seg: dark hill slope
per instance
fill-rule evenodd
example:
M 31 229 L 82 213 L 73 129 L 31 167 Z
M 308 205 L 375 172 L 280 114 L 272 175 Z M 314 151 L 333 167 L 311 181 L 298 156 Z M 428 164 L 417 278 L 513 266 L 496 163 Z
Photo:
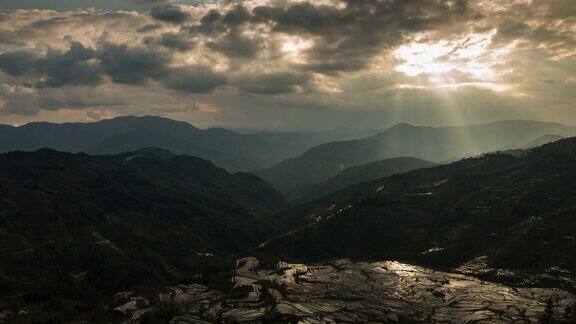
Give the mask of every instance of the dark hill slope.
M 35 298 L 45 302 L 46 296 L 85 294 L 92 296 L 76 296 L 89 302 L 99 300 L 95 296 L 101 293 L 115 293 L 135 285 L 152 284 L 173 284 L 179 282 L 193 282 L 196 276 L 211 272 L 221 261 L 221 257 L 253 246 L 267 237 L 271 229 L 265 220 L 267 215 L 283 206 L 283 198 L 262 179 L 246 174 L 230 174 L 205 160 L 188 156 L 171 156 L 164 151 L 148 149 L 143 151 L 110 156 L 93 156 L 44 150 L 30 153 L 16 152 L 0 155 L 0 285 L 0 301 Z
M 504 154 L 490 154 L 428 169 L 421 169 L 352 187 L 302 207 L 298 210 L 280 217 L 288 234 L 269 241 L 261 249 L 274 253 L 298 259 L 316 260 L 341 257 L 387 259 L 397 259 L 445 267 L 455 267 L 476 258 L 485 256 L 489 266 L 513 269 L 534 269 L 540 271 L 554 266 L 576 270 L 576 170 L 576 138 L 570 138 L 539 147 L 520 157 Z

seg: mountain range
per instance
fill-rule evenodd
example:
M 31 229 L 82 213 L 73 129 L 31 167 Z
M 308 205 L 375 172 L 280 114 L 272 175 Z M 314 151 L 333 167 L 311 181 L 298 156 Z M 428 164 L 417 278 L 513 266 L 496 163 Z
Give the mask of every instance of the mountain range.
M 135 117 L 127 116 L 91 123 L 32 123 L 17 127 L 0 124 L 0 152 L 21 151 L 33 151 L 44 148 L 75 153 L 82 152 L 96 155 L 113 154 L 137 150 L 147 147 L 157 147 L 179 154 L 195 156 L 209 160 L 218 166 L 232 172 L 241 171 L 253 172 L 266 180 L 289 199 L 296 199 L 303 196 L 306 190 L 328 180 L 347 168 L 390 158 L 409 157 L 440 163 L 491 151 L 532 147 L 567 136 L 576 135 L 576 128 L 560 124 L 530 121 L 505 121 L 481 125 L 450 127 L 427 127 L 404 124 L 397 124 L 383 131 L 340 128 L 329 131 L 305 133 L 287 132 L 264 132 L 240 133 L 222 128 L 200 129 L 188 123 L 152 116 Z
M 398 157 L 414 157 L 438 163 L 457 160 L 464 157 L 521 146 L 545 136 L 576 136 L 576 128 L 556 123 L 529 121 L 502 121 L 480 125 L 445 127 L 428 127 L 405 124 L 398 124 L 378 134 L 361 139 L 328 143 L 317 146 L 296 157 L 285 160 L 272 167 L 257 171 L 256 174 L 265 179 L 289 199 L 298 198 L 307 186 L 326 181 L 344 169 L 380 160 Z
M 398 260 L 431 266 L 454 269 L 464 266 L 475 260 L 482 260 L 480 269 L 505 269 L 500 274 L 515 270 L 543 273 L 549 268 L 576 270 L 576 219 L 572 216 L 576 215 L 576 138 L 567 138 L 533 149 L 519 157 L 504 153 L 492 153 L 444 165 L 416 170 L 356 185 L 275 217 L 279 236 L 261 245 L 261 249 L 267 253 L 297 260 L 321 260 L 339 258 L 351 258 L 365 260 Z
M 0 124 L 0 152 L 20 151 L 33 151 L 43 148 L 47 148 L 74 153 L 81 152 L 93 154 L 114 154 L 141 149 L 147 147 L 159 147 L 178 154 L 186 154 L 207 159 L 219 166 L 232 172 L 255 170 L 272 165 L 292 156 L 300 154 L 312 146 L 340 139 L 347 139 L 364 136 L 375 132 L 347 129 L 337 129 L 332 131 L 312 133 L 273 133 L 261 132 L 253 134 L 242 134 L 222 128 L 200 129 L 188 123 L 154 116 L 124 116 L 92 123 L 72 123 L 56 124 L 43 122 L 26 124 L 18 127 Z

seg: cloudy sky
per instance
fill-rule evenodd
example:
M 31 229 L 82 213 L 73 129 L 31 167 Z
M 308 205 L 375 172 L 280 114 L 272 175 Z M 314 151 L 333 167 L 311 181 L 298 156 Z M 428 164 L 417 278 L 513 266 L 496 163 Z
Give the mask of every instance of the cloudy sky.
M 159 115 L 191 122 L 200 127 L 220 126 L 256 129 L 327 129 L 339 126 L 381 128 L 400 121 L 426 125 L 445 125 L 479 123 L 505 119 L 533 119 L 576 124 L 576 3 L 572 0 L 317 0 L 179 1 L 144 0 L 20 0 L 0 2 L 0 123 L 20 124 L 32 121 L 91 121 L 122 115 Z

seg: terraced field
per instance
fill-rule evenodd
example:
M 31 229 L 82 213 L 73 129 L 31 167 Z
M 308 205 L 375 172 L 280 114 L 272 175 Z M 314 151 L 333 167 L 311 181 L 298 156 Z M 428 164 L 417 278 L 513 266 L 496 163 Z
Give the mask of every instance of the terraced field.
M 153 307 L 143 302 L 141 308 L 135 307 L 139 297 L 132 296 L 115 309 L 135 321 L 149 313 L 162 311 L 167 308 L 176 309 L 182 315 L 174 317 L 171 323 L 234 322 L 247 322 L 265 320 L 307 323 L 343 322 L 395 322 L 404 320 L 428 322 L 433 321 L 459 323 L 533 322 L 548 316 L 552 308 L 557 320 L 568 314 L 576 301 L 575 296 L 559 289 L 525 288 L 515 288 L 480 280 L 463 274 L 442 272 L 392 261 L 355 263 L 345 260 L 313 265 L 280 263 L 273 269 L 263 269 L 259 261 L 252 257 L 239 260 L 233 278 L 234 292 L 225 294 L 200 285 L 183 285 L 165 290 L 159 297 L 162 302 Z

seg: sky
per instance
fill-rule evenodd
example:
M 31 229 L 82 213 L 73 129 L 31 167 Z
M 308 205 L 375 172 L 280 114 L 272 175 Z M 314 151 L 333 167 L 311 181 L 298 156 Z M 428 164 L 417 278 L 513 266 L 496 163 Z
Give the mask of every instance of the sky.
M 168 3 L 168 0 L 0 0 L 0 9 L 25 9 L 62 10 L 73 10 L 94 8 L 104 10 L 147 11 L 159 5 Z M 194 0 L 181 0 L 175 3 L 191 5 L 204 3 L 208 3 L 210 1 Z
M 187 121 L 199 127 L 218 126 L 247 129 L 316 130 L 338 127 L 383 128 L 399 122 L 427 125 L 450 125 L 473 124 L 509 119 L 530 119 L 576 124 L 576 3 L 572 0 L 320 0 L 313 1 L 289 0 L 207 1 L 195 0 L 0 0 L 0 123 L 18 125 L 34 121 L 68 122 L 75 121 L 90 122 L 122 115 L 156 115 Z

